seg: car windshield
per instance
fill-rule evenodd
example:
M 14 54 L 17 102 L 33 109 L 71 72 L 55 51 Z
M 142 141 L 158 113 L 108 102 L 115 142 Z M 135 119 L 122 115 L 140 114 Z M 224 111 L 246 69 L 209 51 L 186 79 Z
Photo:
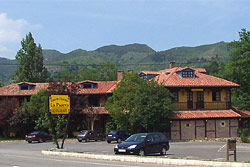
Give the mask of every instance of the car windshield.
M 40 132 L 38 131 L 30 133 L 30 135 L 36 135 Z
M 81 131 L 80 134 L 83 135 L 87 133 L 87 130 L 83 130 L 85 131 Z
M 145 140 L 146 136 L 146 134 L 135 134 L 131 136 L 124 141 L 126 142 L 141 142 Z
M 111 131 L 107 134 L 112 134 L 110 135 L 115 134 L 119 131 Z

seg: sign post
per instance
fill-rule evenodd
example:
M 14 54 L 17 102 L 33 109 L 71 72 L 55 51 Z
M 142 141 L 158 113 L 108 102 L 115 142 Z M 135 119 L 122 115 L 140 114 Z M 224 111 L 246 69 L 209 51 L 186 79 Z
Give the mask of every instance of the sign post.
M 62 143 L 61 148 L 62 149 L 63 147 L 65 138 L 67 134 L 68 125 L 70 120 L 70 97 L 67 95 L 51 95 L 50 97 L 49 95 L 49 100 L 48 105 L 49 105 L 48 109 L 49 113 L 48 113 L 49 115 L 53 114 L 57 115 L 60 114 L 64 114 L 68 115 L 68 119 L 66 124 L 66 128 L 65 129 Z M 59 146 L 57 141 L 56 139 L 57 148 L 59 148 Z M 52 125 L 53 125 L 52 120 L 51 118 L 50 120 Z M 52 130 L 53 132 L 53 128 L 52 126 Z

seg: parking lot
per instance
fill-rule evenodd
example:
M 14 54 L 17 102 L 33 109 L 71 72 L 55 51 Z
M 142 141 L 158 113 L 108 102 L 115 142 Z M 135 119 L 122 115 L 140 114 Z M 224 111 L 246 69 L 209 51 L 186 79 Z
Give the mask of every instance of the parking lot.
M 226 142 L 171 142 L 169 151 L 167 151 L 167 157 L 176 158 L 198 159 L 207 160 L 226 160 Z M 114 154 L 113 150 L 115 146 L 118 143 L 114 142 L 110 144 L 109 144 L 105 142 L 79 142 L 76 140 L 71 140 L 66 142 L 65 147 L 66 151 L 81 152 L 86 152 L 102 154 Z M 238 143 L 237 144 L 237 160 L 240 161 L 250 161 L 250 144 Z M 161 156 L 159 155 L 150 155 L 153 156 Z M 229 158 L 231 158 L 231 160 L 233 160 L 233 156 Z
M 199 142 L 171 142 L 169 151 L 167 151 L 167 157 L 176 158 L 194 159 L 209 160 L 226 160 L 226 142 Z M 79 142 L 75 139 L 76 140 L 66 140 L 64 147 L 64 151 L 75 152 L 85 152 L 101 154 L 114 154 L 113 150 L 116 144 L 116 142 L 109 144 L 105 141 L 99 142 L 92 142 L 94 141 L 86 142 Z M 55 148 L 52 142 L 39 143 L 33 142 L 35 143 L 28 143 L 23 141 L 19 142 L 0 143 L 2 152 L 3 150 L 7 151 L 13 149 L 16 151 L 29 151 L 39 154 L 41 150 Z M 237 143 L 237 161 L 250 161 L 250 144 Z M 161 156 L 159 155 L 150 155 L 153 156 Z M 233 156 L 229 159 L 233 160 Z

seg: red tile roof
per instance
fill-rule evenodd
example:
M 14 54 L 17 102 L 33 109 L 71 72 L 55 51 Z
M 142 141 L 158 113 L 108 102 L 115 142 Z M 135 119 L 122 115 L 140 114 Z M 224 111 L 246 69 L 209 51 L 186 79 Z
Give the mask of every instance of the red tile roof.
M 46 89 L 48 87 L 48 83 L 34 83 L 22 82 L 20 83 L 14 83 L 0 88 L 0 96 L 30 96 L 36 93 L 41 89 Z M 32 88 L 34 89 L 28 90 L 19 90 L 19 85 L 20 85 L 23 84 L 35 85 L 36 86 Z
M 232 110 L 201 110 L 199 111 L 177 111 L 173 112 L 172 117 L 171 115 L 170 119 L 201 119 L 218 118 L 240 118 L 241 116 L 241 115 L 237 113 Z
M 0 96 L 28 96 L 32 95 L 36 93 L 41 89 L 47 89 L 47 88 L 49 84 L 47 83 L 34 83 L 22 82 L 20 83 L 14 83 L 0 88 Z M 90 82 L 97 83 L 97 87 L 95 88 L 89 88 L 79 89 L 78 93 L 81 94 L 101 94 L 112 93 L 112 92 L 115 88 L 118 81 L 83 81 L 81 82 L 77 82 L 80 84 L 86 82 Z M 33 89 L 29 90 L 19 90 L 19 85 L 22 84 L 34 85 Z
M 162 83 L 167 87 L 238 87 L 239 85 L 230 81 L 228 81 L 224 79 L 204 74 L 205 70 L 206 69 L 198 69 L 187 67 L 184 68 L 177 67 L 167 70 L 171 73 L 162 73 L 152 79 L 158 82 L 158 83 Z M 180 76 L 177 72 L 181 71 L 188 68 L 191 69 L 195 71 L 195 77 L 193 78 L 184 78 Z
M 89 81 L 87 82 L 92 82 L 97 84 L 97 87 L 95 88 L 88 88 L 80 89 L 78 93 L 81 94 L 99 94 L 112 93 L 112 92 L 116 86 L 116 84 L 119 82 L 117 81 Z M 80 83 L 84 83 L 83 80 L 82 82 L 78 82 Z
M 98 114 L 108 114 L 108 113 L 107 109 L 106 111 L 104 107 L 93 107 L 93 114 L 92 112 L 93 115 Z M 88 109 L 86 108 L 84 109 L 83 109 L 81 113 L 84 114 L 88 114 L 89 113 L 90 115 L 91 112 L 89 107 Z
M 235 107 L 233 108 L 235 112 L 236 111 L 239 115 L 240 114 L 242 118 L 250 118 L 250 111 L 248 110 L 241 110 L 238 108 Z

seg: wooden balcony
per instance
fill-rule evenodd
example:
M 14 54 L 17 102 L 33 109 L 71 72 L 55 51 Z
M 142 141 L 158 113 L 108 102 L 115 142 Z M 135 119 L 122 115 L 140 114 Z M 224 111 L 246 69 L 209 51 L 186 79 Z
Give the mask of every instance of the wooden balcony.
M 177 102 L 174 108 L 175 111 L 188 110 L 217 110 L 230 109 L 231 105 L 231 103 L 229 102 L 207 102 L 201 103 L 193 102 L 193 104 L 191 105 L 186 102 Z

